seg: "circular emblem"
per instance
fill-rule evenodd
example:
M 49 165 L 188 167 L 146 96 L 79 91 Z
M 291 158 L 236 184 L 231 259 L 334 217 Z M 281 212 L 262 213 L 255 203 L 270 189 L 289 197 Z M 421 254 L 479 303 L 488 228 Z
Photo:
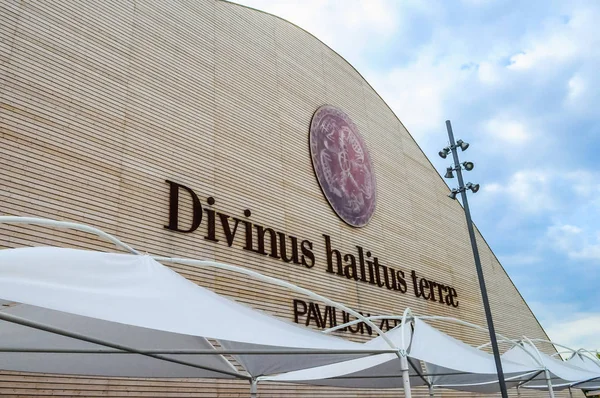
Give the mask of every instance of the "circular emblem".
M 322 190 L 330 205 L 340 218 L 348 224 L 355 227 L 361 227 L 367 224 L 374 212 L 376 199 L 376 182 L 370 157 L 364 142 L 356 126 L 348 116 L 338 108 L 328 105 L 323 105 L 315 112 L 312 119 L 310 129 L 310 149 L 314 170 Z

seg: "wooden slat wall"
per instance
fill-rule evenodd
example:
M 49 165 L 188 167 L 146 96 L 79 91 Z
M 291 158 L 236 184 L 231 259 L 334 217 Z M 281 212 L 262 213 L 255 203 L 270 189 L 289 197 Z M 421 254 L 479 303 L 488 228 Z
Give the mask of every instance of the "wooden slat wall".
M 4 215 L 37 216 L 87 223 L 111 233 L 144 252 L 209 259 L 240 265 L 305 286 L 355 308 L 372 314 L 399 313 L 408 305 L 418 314 L 447 315 L 485 326 L 463 213 L 458 203 L 447 199 L 447 187 L 396 116 L 356 71 L 346 61 L 310 34 L 279 18 L 230 3 L 213 0 L 0 0 L 0 212 Z M 325 102 L 342 108 L 357 124 L 373 158 L 378 187 L 377 209 L 369 225 L 359 229 L 348 227 L 334 213 L 323 196 L 313 172 L 308 147 L 308 129 L 312 113 Z M 203 201 L 210 195 L 216 199 L 215 209 L 240 218 L 248 207 L 254 222 L 315 243 L 316 267 L 309 269 L 243 251 L 241 234 L 232 247 L 203 240 L 206 224 L 193 234 L 179 234 L 164 229 L 168 214 L 168 179 L 193 187 Z M 162 397 L 227 397 L 248 396 L 247 383 L 207 380 L 155 380 L 37 375 L 6 372 L 0 374 L 0 395 L 19 397 L 61 396 Z M 331 236 L 335 249 L 353 254 L 357 244 L 372 252 L 384 264 L 456 287 L 461 306 L 454 308 L 405 295 L 327 274 L 322 233 Z M 478 237 L 498 332 L 510 336 L 547 337 L 483 239 Z M 196 283 L 291 321 L 293 298 L 301 298 L 279 288 L 262 285 L 231 273 L 177 265 L 172 268 Z M 0 247 L 55 245 L 108 251 L 114 248 L 85 234 L 34 227 L 0 226 Z M 363 391 L 288 385 L 260 385 L 262 397 L 292 396 L 363 397 L 399 396 L 401 391 Z M 486 336 L 472 329 L 441 323 L 435 325 L 471 344 L 486 342 Z M 439 397 L 470 396 L 445 390 Z M 546 396 L 524 391 L 521 396 Z M 416 389 L 417 396 L 426 396 L 424 389 Z M 184 208 L 190 199 L 182 197 Z

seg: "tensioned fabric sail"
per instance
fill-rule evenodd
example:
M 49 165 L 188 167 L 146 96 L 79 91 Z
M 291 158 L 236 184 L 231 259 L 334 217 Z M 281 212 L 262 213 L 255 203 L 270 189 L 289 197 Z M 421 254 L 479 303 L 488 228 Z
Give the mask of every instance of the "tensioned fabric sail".
M 196 366 L 188 366 L 136 354 L 110 353 L 93 354 L 89 353 L 76 353 L 0 352 L 0 369 L 18 371 L 99 376 L 144 377 L 186 377 L 235 378 L 237 370 L 220 355 L 164 355 L 169 358 L 183 361 Z M 2 307 L 1 312 L 95 338 L 101 338 L 121 345 L 134 347 L 141 350 L 213 349 L 212 345 L 205 339 L 201 337 L 165 332 L 86 317 L 29 305 L 0 300 Z M 107 347 L 0 320 L 0 350 L 14 349 L 41 350 L 45 349 L 66 350 L 100 350 L 107 351 Z
M 600 373 L 600 360 L 592 358 L 580 352 L 575 352 L 566 362 L 568 363 L 593 373 Z
M 600 389 L 600 361 L 592 358 L 580 352 L 576 352 L 566 362 L 577 367 L 597 375 L 596 379 L 579 383 L 575 383 L 573 387 L 589 390 L 593 390 Z
M 576 366 L 565 361 L 555 359 L 548 355 L 537 350 L 528 343 L 524 342 L 517 346 L 513 347 L 502 355 L 502 359 L 508 359 L 521 364 L 528 366 L 536 367 L 540 369 L 547 369 L 550 373 L 552 388 L 558 390 L 565 389 L 578 382 L 594 379 L 598 375 Z M 524 384 L 522 387 L 536 389 L 547 390 L 548 388 L 545 374 L 541 373 L 532 380 Z
M 215 339 L 233 349 L 294 350 L 320 350 L 316 354 L 286 355 L 254 355 L 252 360 L 263 364 L 248 371 L 253 375 L 262 375 L 265 368 L 273 372 L 282 372 L 326 364 L 368 355 L 365 345 L 326 335 L 273 317 L 218 295 L 191 282 L 148 256 L 99 252 L 51 247 L 37 247 L 0 250 L 0 298 L 5 304 L 0 311 L 45 324 L 77 332 L 84 335 L 140 349 L 210 349 L 214 346 L 206 339 Z M 82 354 L 3 353 L 1 348 L 54 348 L 79 349 L 100 348 L 91 344 L 2 321 L 0 325 L 0 364 L 4 369 L 75 374 L 183 377 L 235 377 L 237 373 L 221 355 L 164 355 L 197 365 L 191 370 L 180 364 L 155 365 L 160 360 L 133 354 L 98 354 L 81 363 Z M 362 351 L 366 353 L 326 354 L 325 350 Z M 242 324 L 243 328 L 225 327 L 231 322 Z
M 411 340 L 410 327 L 404 327 L 404 346 L 402 342 L 402 328 L 398 327 L 385 334 L 398 346 L 407 348 L 411 365 L 411 384 L 415 386 L 427 383 L 417 375 L 421 373 L 433 386 L 484 393 L 499 391 L 495 363 L 492 355 L 483 352 L 439 331 L 416 317 L 414 321 L 414 330 Z M 400 376 L 400 363 L 397 356 L 388 354 L 381 354 L 368 358 L 363 358 L 310 369 L 303 370 L 270 377 L 261 378 L 261 380 L 347 387 L 368 388 L 376 386 L 380 388 L 393 388 L 402 386 Z M 537 369 L 509 361 L 502 361 L 508 383 L 517 383 L 537 373 Z M 366 346 L 381 346 L 384 342 L 380 336 L 368 342 Z M 427 369 L 426 376 L 422 370 L 420 360 Z
M 491 393 L 500 391 L 499 387 L 496 367 L 493 355 L 477 349 L 438 330 L 417 318 L 415 322 L 415 330 L 409 356 L 416 359 L 423 361 L 433 385 L 439 387 L 457 390 L 484 393 Z M 501 360 L 507 386 L 510 387 L 534 375 L 538 370 L 534 367 L 528 366 L 508 360 Z
M 369 357 L 351 360 L 329 365 L 291 372 L 275 376 L 261 377 L 259 381 L 290 382 L 303 384 L 357 388 L 401 388 L 403 384 L 401 376 L 401 365 L 398 356 L 394 354 L 380 354 Z M 411 340 L 411 332 L 410 327 L 403 328 L 400 326 L 390 331 L 386 332 L 386 336 L 399 348 L 406 348 Z M 419 363 L 409 359 L 411 386 L 418 386 L 426 384 L 419 376 L 422 371 Z M 365 347 L 374 348 L 382 348 L 385 343 L 382 338 L 376 338 L 364 343 Z M 401 337 L 404 331 L 404 345 Z

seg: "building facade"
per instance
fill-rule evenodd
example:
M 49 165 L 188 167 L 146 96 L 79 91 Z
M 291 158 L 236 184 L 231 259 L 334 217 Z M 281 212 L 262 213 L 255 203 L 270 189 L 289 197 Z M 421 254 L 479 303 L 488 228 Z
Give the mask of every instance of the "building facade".
M 311 34 L 280 18 L 221 0 L 152 0 L 74 1 L 0 0 L 0 199 L 2 215 L 31 216 L 78 222 L 98 227 L 142 251 L 158 255 L 214 260 L 244 267 L 306 287 L 369 315 L 401 314 L 407 306 L 416 314 L 448 316 L 485 326 L 485 318 L 461 204 L 448 198 L 448 188 L 395 114 L 352 66 Z M 248 395 L 247 383 L 209 380 L 149 380 L 46 375 L 0 372 L 0 396 L 231 397 Z M 172 268 L 197 284 L 287 320 L 320 330 L 350 319 L 346 314 L 280 288 L 261 284 L 228 272 L 180 265 Z M 498 333 L 513 337 L 547 338 L 543 330 L 481 235 L 477 238 Z M 44 228 L 0 225 L 0 248 L 47 245 L 111 251 L 115 248 L 86 234 Z M 262 397 L 292 396 L 365 397 L 398 396 L 402 392 L 350 390 L 304 386 L 265 384 L 259 390 Z M 486 334 L 447 322 L 434 325 L 471 345 L 487 342 Z M 337 333 L 351 339 L 364 342 L 373 332 L 361 325 Z M 330 124 L 316 112 L 321 108 L 337 114 Z M 470 396 L 444 389 L 438 396 Z M 222 327 L 244 328 L 233 319 Z M 381 321 L 383 330 L 394 326 L 393 321 Z M 525 391 L 521 396 L 546 396 Z

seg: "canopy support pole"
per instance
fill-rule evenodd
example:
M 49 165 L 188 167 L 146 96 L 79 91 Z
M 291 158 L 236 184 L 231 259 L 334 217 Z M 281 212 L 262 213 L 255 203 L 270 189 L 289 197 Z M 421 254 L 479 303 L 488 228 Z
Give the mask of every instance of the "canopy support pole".
M 551 377 L 549 372 L 548 369 L 545 369 L 545 375 L 547 383 L 549 395 L 550 398 L 555 398 L 555 397 L 551 381 Z
M 516 387 L 517 393 L 517 397 L 520 397 L 521 395 L 520 386 L 518 386 Z
M 258 398 L 257 385 L 258 381 L 254 378 L 253 377 L 250 381 L 251 385 L 250 396 L 250 398 Z
M 574 383 L 569 387 L 575 387 L 582 384 L 589 382 L 595 381 L 599 379 L 600 379 L 600 377 L 596 377 L 594 378 L 585 380 L 577 382 L 578 383 Z
M 523 381 L 522 381 L 517 384 L 517 391 L 519 391 L 518 389 L 523 385 L 531 381 L 541 373 L 544 372 L 541 370 L 536 372 L 528 379 Z
M 404 394 L 406 398 L 412 398 L 410 382 L 409 367 L 409 363 L 406 350 L 408 346 L 405 341 L 405 328 L 409 319 L 412 318 L 412 312 L 410 308 L 406 308 L 403 313 L 403 317 L 401 327 L 401 341 L 402 347 L 397 353 L 398 358 L 399 356 L 400 362 L 402 375 L 403 385 Z M 412 339 L 412 328 L 411 330 L 411 341 Z
M 428 388 L 429 393 L 429 397 L 432 398 L 434 397 L 434 384 L 429 367 L 428 368 L 427 362 L 423 361 L 423 364 L 427 375 L 426 379 L 422 378 L 425 382 Z
M 401 354 L 400 358 L 403 384 L 404 394 L 406 398 L 410 398 L 412 397 L 411 392 L 410 382 L 409 369 L 408 361 L 406 355 L 407 354 L 403 351 L 399 354 Z
M 570 398 L 573 398 L 573 394 L 570 386 L 568 389 L 569 390 L 569 394 Z

